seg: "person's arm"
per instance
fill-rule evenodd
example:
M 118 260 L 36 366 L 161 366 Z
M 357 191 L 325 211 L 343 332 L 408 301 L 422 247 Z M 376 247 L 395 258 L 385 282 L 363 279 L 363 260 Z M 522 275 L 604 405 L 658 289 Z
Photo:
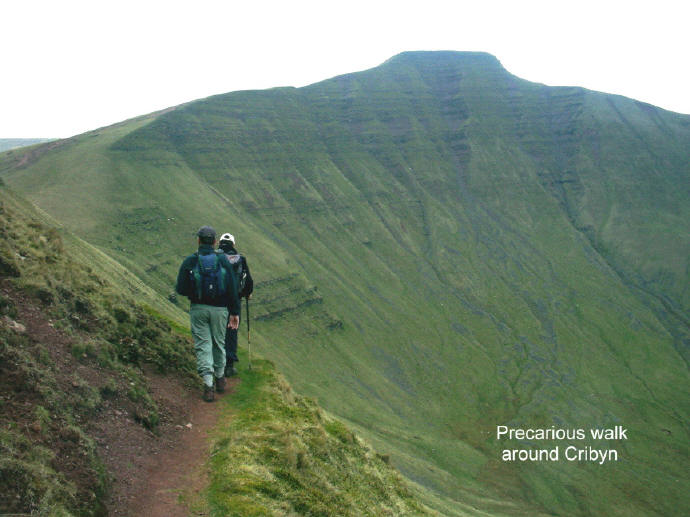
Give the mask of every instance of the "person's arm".
M 191 284 L 190 271 L 191 267 L 189 257 L 183 261 L 180 267 L 177 278 L 176 288 L 176 292 L 181 295 L 189 297 L 191 293 Z
M 241 309 L 241 303 L 238 295 L 236 282 L 233 268 L 226 259 L 226 261 L 230 267 L 228 268 L 230 281 L 228 286 L 229 292 L 229 302 L 228 307 L 229 317 L 227 327 L 234 330 L 239 329 L 239 316 Z

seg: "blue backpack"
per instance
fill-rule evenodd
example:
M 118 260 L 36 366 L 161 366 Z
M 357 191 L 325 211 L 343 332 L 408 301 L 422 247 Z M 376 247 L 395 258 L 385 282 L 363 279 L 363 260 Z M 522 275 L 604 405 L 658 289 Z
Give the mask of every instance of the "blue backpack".
M 203 255 L 197 254 L 197 263 L 192 272 L 197 299 L 203 302 L 216 302 L 226 295 L 227 291 L 226 270 L 221 264 L 218 253 Z

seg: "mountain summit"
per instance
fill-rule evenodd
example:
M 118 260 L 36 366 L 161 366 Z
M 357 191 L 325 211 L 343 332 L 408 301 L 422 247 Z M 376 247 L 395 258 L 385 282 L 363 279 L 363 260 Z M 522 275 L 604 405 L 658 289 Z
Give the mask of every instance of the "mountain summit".
M 547 87 L 512 76 L 492 55 L 482 53 L 407 52 L 367 71 L 339 76 L 307 87 L 237 92 L 211 97 L 46 146 L 1 155 L 1 177 L 56 219 L 148 282 L 164 298 L 170 294 L 179 260 L 194 247 L 194 231 L 203 223 L 234 234 L 241 252 L 251 258 L 256 297 L 252 307 L 258 347 L 298 389 L 364 434 L 404 475 L 419 485 L 420 497 L 444 514 L 556 515 L 671 514 L 688 507 L 690 310 L 690 118 L 622 97 L 571 87 Z M 529 429 L 565 431 L 564 439 L 532 440 L 516 432 Z M 597 440 L 589 431 L 624 427 L 626 439 Z M 598 464 L 593 450 L 616 451 L 617 459 Z M 537 460 L 520 459 L 520 451 L 548 451 Z M 577 452 L 572 460 L 563 453 L 571 445 Z M 183 307 L 168 307 L 184 321 Z M 515 432 L 498 436 L 499 425 Z M 548 458 L 557 447 L 561 456 Z

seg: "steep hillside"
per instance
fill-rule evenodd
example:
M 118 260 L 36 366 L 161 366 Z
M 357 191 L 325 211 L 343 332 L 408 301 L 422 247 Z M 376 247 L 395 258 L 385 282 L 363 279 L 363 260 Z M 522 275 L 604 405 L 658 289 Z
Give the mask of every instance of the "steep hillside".
M 667 514 L 689 505 L 687 472 L 690 401 L 689 354 L 690 189 L 690 119 L 624 98 L 573 88 L 551 88 L 514 78 L 490 55 L 475 53 L 405 53 L 372 70 L 338 77 L 302 89 L 286 88 L 221 95 L 46 146 L 31 153 L 6 153 L 0 162 L 3 177 L 63 224 L 142 278 L 164 296 L 170 294 L 180 259 L 194 247 L 194 229 L 208 223 L 237 235 L 239 249 L 248 256 L 257 283 L 252 308 L 258 346 L 299 390 L 362 431 L 408 478 L 435 492 L 427 501 L 449 515 L 473 508 L 500 514 Z M 579 443 L 618 450 L 620 461 L 603 465 L 587 462 L 502 462 L 501 449 L 530 444 L 495 439 L 498 424 L 521 428 L 599 428 L 621 425 L 629 431 L 627 441 Z
M 190 414 L 216 410 L 218 429 L 213 437 L 213 466 L 218 475 L 212 487 L 197 482 L 191 495 L 178 485 L 161 488 L 181 492 L 195 507 L 220 508 L 223 515 L 249 515 L 237 504 L 244 499 L 252 501 L 252 513 L 265 515 L 271 507 L 296 511 L 312 508 L 332 514 L 339 508 L 351 515 L 427 515 L 430 511 L 416 500 L 397 472 L 342 424 L 324 414 L 317 404 L 295 395 L 269 362 L 259 361 L 239 384 L 238 393 L 229 393 L 214 406 L 202 403 L 189 333 L 149 305 L 148 291 L 130 278 L 124 283 L 117 267 L 96 250 L 55 227 L 29 203 L 0 186 L 0 408 L 0 515 L 131 515 L 142 510 L 134 504 L 153 499 L 153 506 L 165 496 L 136 491 L 147 488 L 151 478 L 166 478 L 169 472 L 156 471 L 160 457 L 173 457 L 190 439 L 178 435 Z M 215 485 L 233 481 L 243 486 L 237 499 L 231 499 Z M 187 467 L 204 473 L 208 444 L 200 437 L 198 464 Z M 330 485 L 348 479 L 340 494 L 331 494 Z M 275 486 L 270 493 L 259 481 L 263 476 Z M 242 424 L 244 429 L 228 438 L 227 431 Z M 294 488 L 301 483 L 308 484 L 309 495 Z M 281 479 L 286 488 L 280 489 L 271 479 Z M 247 433 L 247 419 L 257 428 Z M 250 445 L 254 455 L 240 454 Z
M 211 459 L 211 479 L 208 504 L 212 515 L 245 517 L 251 515 L 330 515 L 360 517 L 436 515 L 416 499 L 398 473 L 389 467 L 389 457 L 375 452 L 340 422 L 325 414 L 313 401 L 296 394 L 268 361 L 254 361 L 252 369 L 244 371 L 237 390 L 228 398 L 231 416 L 219 427 Z
M 142 368 L 147 365 L 163 372 L 176 372 L 191 379 L 196 372 L 186 332 L 173 322 L 162 317 L 142 297 L 135 303 L 128 291 L 133 284 L 116 284 L 118 266 L 107 262 L 102 254 L 55 228 L 27 202 L 0 187 L 0 369 L 0 402 L 3 408 L 0 423 L 0 512 L 39 515 L 103 515 L 111 509 L 105 505 L 114 475 L 108 455 L 116 455 L 120 443 L 99 422 L 112 424 L 111 415 L 124 415 L 122 429 L 147 434 L 157 430 L 164 410 L 152 397 Z

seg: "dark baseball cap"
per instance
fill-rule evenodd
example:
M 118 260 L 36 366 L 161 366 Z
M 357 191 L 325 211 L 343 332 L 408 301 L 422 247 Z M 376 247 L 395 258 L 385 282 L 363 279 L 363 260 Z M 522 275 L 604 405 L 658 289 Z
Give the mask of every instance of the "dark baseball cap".
M 197 235 L 199 237 L 206 238 L 210 238 L 215 240 L 216 234 L 215 229 L 210 226 L 203 226 L 198 230 Z

